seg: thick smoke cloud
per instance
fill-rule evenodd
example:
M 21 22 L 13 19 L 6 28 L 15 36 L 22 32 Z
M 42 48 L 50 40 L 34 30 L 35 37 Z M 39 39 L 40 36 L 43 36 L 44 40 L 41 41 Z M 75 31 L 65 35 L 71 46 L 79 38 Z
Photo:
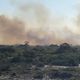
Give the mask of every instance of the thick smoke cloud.
M 16 44 L 24 42 L 26 40 L 30 41 L 32 45 L 33 44 L 45 44 L 49 43 L 49 40 L 51 35 L 47 34 L 49 33 L 44 32 L 44 33 L 33 30 L 31 31 L 32 30 L 25 31 L 25 24 L 23 22 L 16 19 L 11 19 L 8 17 L 2 15 L 1 17 L 0 15 L 0 35 L 2 39 L 2 41 L 0 43 L 5 44 Z
M 30 44 L 36 45 L 37 44 L 43 44 L 41 45 L 45 44 L 58 43 L 59 44 L 65 42 L 67 42 L 73 44 L 79 44 L 80 39 L 80 35 L 78 34 L 73 33 L 73 32 L 66 27 L 67 28 L 62 30 L 64 34 L 65 35 L 60 35 L 57 31 L 55 32 L 43 31 L 35 30 L 31 30 L 25 31 L 25 24 L 23 22 L 16 19 L 11 19 L 8 17 L 4 16 L 0 16 L 0 34 L 2 41 L 0 43 L 5 44 L 13 44 L 22 43 L 26 40 L 30 42 Z
M 7 17 L 2 15 L 1 17 L 0 15 L 0 36 L 2 36 L 1 39 L 2 37 L 2 42 L 0 43 L 7 44 L 17 43 L 23 40 L 24 38 L 24 24 L 20 21 L 16 19 L 11 19 Z
M 12 18 L 6 17 L 8 16 L 1 15 L 0 18 L 0 39 L 1 37 L 0 42 L 2 44 L 14 44 L 23 43 L 24 41 L 28 41 L 31 43 L 29 44 L 35 45 L 39 44 L 42 45 L 49 44 L 53 44 L 55 43 L 60 44 L 66 42 L 72 44 L 80 44 L 79 41 L 80 43 L 80 16 L 76 17 L 77 18 L 75 24 L 76 22 L 75 28 L 76 26 L 76 30 L 74 32 L 73 29 L 69 29 L 69 26 L 67 27 L 63 20 L 56 18 L 54 14 L 53 19 L 51 16 L 48 9 L 40 3 L 41 4 L 37 3 L 27 3 L 24 5 L 19 3 L 19 5 L 16 5 L 17 9 L 17 11 L 18 15 L 16 15 L 18 19 Z M 14 2 L 15 4 L 15 1 Z

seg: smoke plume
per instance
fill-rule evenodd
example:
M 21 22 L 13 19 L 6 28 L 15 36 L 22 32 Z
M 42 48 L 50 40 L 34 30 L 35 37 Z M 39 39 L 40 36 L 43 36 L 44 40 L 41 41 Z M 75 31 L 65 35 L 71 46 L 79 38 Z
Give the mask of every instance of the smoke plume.
M 25 5 L 24 5 L 20 3 L 18 4 L 20 5 L 16 5 L 17 9 L 16 14 L 19 14 L 15 16 L 18 18 L 12 17 L 14 18 L 10 18 L 4 15 L 1 15 L 0 18 L 0 43 L 3 44 L 16 44 L 23 43 L 25 41 L 29 41 L 31 45 L 35 45 L 39 44 L 42 45 L 49 44 L 53 44 L 55 43 L 60 44 L 66 42 L 72 44 L 80 44 L 79 42 L 80 42 L 80 15 L 77 17 L 76 16 L 76 20 L 75 24 L 76 22 L 75 28 L 76 28 L 75 30 L 68 28 L 71 26 L 67 26 L 67 24 L 60 18 L 55 17 L 55 16 L 54 14 L 53 18 L 49 12 L 49 9 L 44 6 L 40 3 L 41 4 L 37 3 L 25 3 Z M 15 1 L 14 2 L 15 4 Z

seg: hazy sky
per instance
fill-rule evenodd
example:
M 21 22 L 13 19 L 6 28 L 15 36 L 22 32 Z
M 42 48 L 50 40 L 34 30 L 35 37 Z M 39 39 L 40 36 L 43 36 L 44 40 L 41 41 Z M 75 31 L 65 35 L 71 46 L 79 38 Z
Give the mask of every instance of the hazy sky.
M 79 0 L 24 0 L 27 2 L 25 3 L 35 3 L 33 2 L 41 3 L 51 10 L 52 12 L 57 14 L 60 15 L 69 16 L 69 17 L 75 14 L 75 12 L 77 5 L 79 2 Z M 13 13 L 15 13 L 16 8 L 13 4 L 15 3 L 12 4 L 11 5 L 10 0 L 0 0 L 0 13 L 4 14 L 8 14 L 11 15 L 9 14 L 14 15 Z M 16 0 L 12 0 L 14 1 L 11 1 L 12 2 L 16 1 L 17 3 L 19 1 L 20 2 L 22 1 Z M 23 1 L 25 1 L 23 0 L 21 0 Z
M 79 44 L 78 43 L 80 40 L 80 16 L 80 8 L 79 3 L 80 5 L 80 0 L 0 0 L 0 15 L 1 13 L 0 22 L 1 31 L 0 38 L 0 43 L 4 43 L 5 42 L 5 44 L 8 43 L 17 43 L 22 41 L 27 40 L 31 41 L 31 44 L 41 44 L 58 43 L 67 42 L 75 44 Z M 24 28 L 23 26 L 23 24 L 19 22 L 14 20 L 15 19 L 11 20 L 9 18 L 5 18 L 10 16 L 11 17 L 16 18 L 16 17 L 23 21 L 25 21 L 26 25 Z M 6 28 L 2 28 L 6 25 L 8 26 Z M 23 27 L 23 28 L 24 29 L 18 27 L 17 26 L 21 26 Z M 5 36 L 6 37 L 8 41 L 5 41 L 5 40 Z M 6 16 L 7 17 L 3 17 L 2 15 Z M 15 28 L 13 25 L 17 25 L 16 26 Z M 13 37 L 13 38 L 11 37 L 12 35 Z M 9 40 L 12 39 L 12 41 Z M 25 33 L 23 32 L 26 31 Z M 20 38 L 19 40 L 17 39 Z M 9 23 L 10 21 L 10 25 Z M 3 24 L 5 23 L 5 25 Z M 16 35 L 14 34 L 16 33 Z M 16 32 L 15 31 L 16 29 Z

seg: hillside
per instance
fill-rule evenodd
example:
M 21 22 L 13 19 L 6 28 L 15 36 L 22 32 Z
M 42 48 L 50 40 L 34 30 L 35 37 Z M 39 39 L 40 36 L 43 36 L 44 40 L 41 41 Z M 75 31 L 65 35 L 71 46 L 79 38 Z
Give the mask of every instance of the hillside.
M 36 71 L 39 72 L 38 78 L 39 76 L 40 78 L 44 71 L 48 71 L 47 70 L 41 71 L 40 69 L 46 65 L 50 65 L 51 67 L 51 65 L 62 66 L 68 66 L 68 67 L 70 66 L 71 68 L 75 66 L 78 66 L 80 63 L 80 46 L 73 46 L 66 43 L 64 43 L 60 45 L 47 45 L 43 46 L 37 45 L 38 46 L 22 45 L 23 44 L 17 45 L 0 45 L 0 73 L 1 77 L 3 75 L 9 74 L 8 75 L 14 76 L 22 74 L 26 74 L 28 75 L 27 79 L 30 75 L 28 74 L 31 74 L 32 71 L 32 74 L 36 75 L 37 74 Z M 60 75 L 64 75 L 62 74 L 65 73 L 65 75 L 69 77 L 71 75 L 72 77 L 73 73 L 72 75 L 71 72 L 67 74 L 67 73 L 63 71 L 65 70 L 61 70 L 61 72 L 57 70 L 55 70 L 55 72 L 59 78 Z M 75 69 L 73 69 L 73 72 L 75 72 Z M 34 69 L 35 65 L 36 67 L 34 71 Z M 50 74 L 52 72 L 51 70 Z M 57 73 L 58 71 L 58 75 Z

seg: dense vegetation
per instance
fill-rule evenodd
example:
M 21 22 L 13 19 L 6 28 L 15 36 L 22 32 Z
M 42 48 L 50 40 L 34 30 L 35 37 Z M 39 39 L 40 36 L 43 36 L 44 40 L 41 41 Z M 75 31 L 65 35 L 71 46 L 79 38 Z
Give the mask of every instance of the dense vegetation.
M 80 46 L 73 46 L 66 43 L 59 45 L 49 45 L 41 46 L 39 45 L 35 46 L 31 46 L 27 44 L 28 45 L 9 45 L 11 46 L 7 45 L 0 45 L 0 75 L 5 74 L 3 75 L 8 74 L 9 74 L 13 76 L 15 76 L 17 74 L 22 74 L 27 73 L 25 74 L 29 73 L 28 74 L 34 73 L 33 74 L 36 79 L 37 77 L 42 78 L 44 73 L 46 72 L 50 75 L 51 78 L 55 76 L 55 78 L 58 77 L 62 78 L 61 77 L 61 75 L 63 75 L 62 77 L 63 79 L 66 75 L 68 79 L 69 76 L 69 78 L 75 74 L 72 74 L 69 70 L 69 73 L 66 69 L 66 72 L 62 70 L 61 71 L 61 72 L 57 70 L 52 70 L 50 71 L 49 69 L 48 73 L 47 70 L 41 71 L 42 70 L 37 68 L 39 67 L 43 67 L 45 65 L 52 65 L 67 66 L 78 66 L 80 63 Z M 33 65 L 36 65 L 37 66 L 35 70 L 33 69 L 32 68 Z M 51 75 L 51 73 L 54 73 L 51 71 L 55 71 L 53 72 L 56 73 Z M 79 73 L 80 68 L 79 70 L 77 70 Z M 74 69 L 73 72 L 75 71 Z

